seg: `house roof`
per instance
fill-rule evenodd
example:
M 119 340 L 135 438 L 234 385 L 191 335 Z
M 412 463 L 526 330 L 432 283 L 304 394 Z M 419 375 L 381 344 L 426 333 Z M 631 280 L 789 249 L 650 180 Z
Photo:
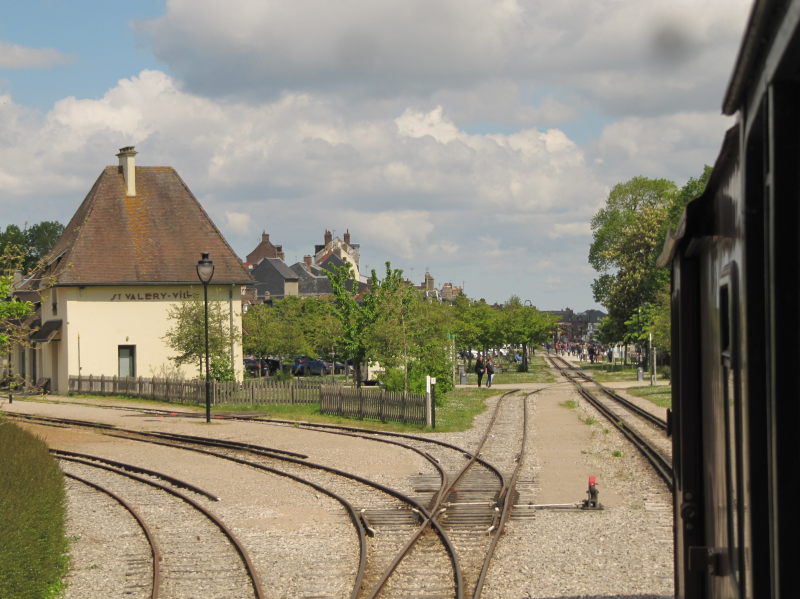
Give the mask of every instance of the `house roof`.
M 298 275 L 279 258 L 263 258 L 253 270 L 253 277 L 258 281 L 263 280 L 259 277 L 261 272 L 267 273 L 269 272 L 268 268 L 270 267 L 280 275 L 286 281 L 298 281 Z
M 103 170 L 48 257 L 46 276 L 54 277 L 57 285 L 85 285 L 198 283 L 198 278 L 195 267 L 203 252 L 207 252 L 215 267 L 212 284 L 243 284 L 251 282 L 251 276 L 176 171 L 170 167 L 135 167 L 136 195 L 128 198 L 121 167 L 109 166 Z
M 328 278 L 318 273 L 324 272 L 320 268 L 313 265 L 309 266 L 301 262 L 297 262 L 290 267 L 292 271 L 296 273 L 299 279 L 298 284 L 298 291 L 300 295 L 307 295 L 314 296 L 332 294 L 333 289 Z
M 39 330 L 30 335 L 30 340 L 38 342 L 48 342 L 60 334 L 62 323 L 62 319 L 55 319 L 53 320 L 49 320 L 43 324 Z

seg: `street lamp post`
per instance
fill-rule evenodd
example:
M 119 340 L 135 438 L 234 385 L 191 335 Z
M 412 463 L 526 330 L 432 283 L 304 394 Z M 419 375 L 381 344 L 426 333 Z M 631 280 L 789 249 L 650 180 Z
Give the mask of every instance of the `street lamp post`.
M 198 277 L 203 284 L 204 294 L 204 302 L 205 316 L 204 320 L 205 328 L 205 390 L 206 412 L 206 422 L 210 424 L 211 414 L 211 387 L 209 367 L 209 327 L 208 304 L 208 285 L 213 276 L 214 270 L 213 262 L 209 258 L 209 253 L 202 253 L 196 267 Z

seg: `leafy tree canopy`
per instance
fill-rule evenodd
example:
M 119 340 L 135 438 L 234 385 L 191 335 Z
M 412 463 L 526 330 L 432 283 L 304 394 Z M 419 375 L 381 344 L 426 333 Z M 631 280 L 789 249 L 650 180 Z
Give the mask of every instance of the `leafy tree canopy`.
M 0 266 L 4 270 L 12 270 L 19 269 L 26 273 L 31 271 L 52 249 L 64 230 L 64 226 L 56 221 L 45 221 L 22 229 L 13 224 L 7 225 L 4 231 L 0 232 Z
M 163 339 L 176 354 L 170 358 L 176 365 L 193 364 L 198 365 L 198 376 L 203 378 L 205 353 L 205 303 L 197 294 L 193 299 L 173 304 L 168 311 L 168 317 L 174 324 L 165 334 Z M 232 380 L 234 371 L 230 353 L 231 342 L 238 333 L 237 327 L 231 324 L 226 302 L 209 300 L 209 370 L 211 377 L 220 380 Z
M 675 227 L 688 202 L 702 194 L 713 169 L 707 166 L 699 177 L 690 179 L 680 190 L 673 182 L 663 179 L 652 179 L 637 177 L 615 186 L 610 193 L 605 207 L 598 211 L 592 220 L 593 239 L 589 253 L 589 263 L 599 274 L 592 284 L 594 299 L 604 305 L 608 312 L 608 320 L 601 323 L 599 337 L 603 342 L 617 342 L 631 336 L 630 326 L 626 326 L 641 310 L 647 314 L 648 324 L 658 322 L 663 326 L 668 319 L 668 302 L 664 303 L 663 296 L 669 289 L 669 270 L 657 268 L 656 261 L 662 249 L 667 230 Z M 659 332 L 659 344 L 669 337 L 668 329 Z M 666 314 L 655 314 L 659 310 L 666 310 Z

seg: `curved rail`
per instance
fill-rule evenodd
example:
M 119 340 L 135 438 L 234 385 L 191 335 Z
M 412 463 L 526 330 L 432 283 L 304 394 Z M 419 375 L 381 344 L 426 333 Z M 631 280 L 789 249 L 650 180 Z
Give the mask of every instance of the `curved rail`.
M 127 510 L 137 522 L 144 534 L 150 547 L 152 559 L 152 571 L 151 594 L 151 599 L 157 599 L 159 595 L 160 581 L 160 573 L 161 553 L 157 543 L 151 531 L 137 511 L 121 497 L 100 485 L 69 473 L 62 473 L 66 477 L 75 480 L 109 496 Z
M 129 464 L 92 455 L 62 450 L 50 449 L 50 453 L 64 459 L 109 470 L 117 473 L 122 470 L 144 474 L 167 481 L 177 487 L 186 489 L 203 496 L 213 501 L 221 501 L 218 497 L 190 483 L 181 480 L 166 474 Z M 93 463 L 88 463 L 88 461 L 97 462 L 108 465 L 108 467 Z
M 59 458 L 68 461 L 79 461 L 87 465 L 113 471 L 118 474 L 139 482 L 159 489 L 189 504 L 215 525 L 231 543 L 243 562 L 246 571 L 251 582 L 256 599 L 265 599 L 265 595 L 257 572 L 248 553 L 233 533 L 218 517 L 192 498 L 176 490 L 164 485 L 121 469 L 115 469 L 64 456 Z

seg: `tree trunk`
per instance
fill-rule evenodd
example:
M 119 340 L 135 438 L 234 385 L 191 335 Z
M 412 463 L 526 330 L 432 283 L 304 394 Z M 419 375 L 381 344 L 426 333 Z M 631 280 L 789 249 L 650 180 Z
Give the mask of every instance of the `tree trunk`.
M 528 358 L 527 343 L 522 343 L 522 372 L 528 372 Z
M 362 366 L 362 362 L 359 360 L 353 360 L 354 371 L 354 375 L 356 388 L 361 388 L 363 379 Z

